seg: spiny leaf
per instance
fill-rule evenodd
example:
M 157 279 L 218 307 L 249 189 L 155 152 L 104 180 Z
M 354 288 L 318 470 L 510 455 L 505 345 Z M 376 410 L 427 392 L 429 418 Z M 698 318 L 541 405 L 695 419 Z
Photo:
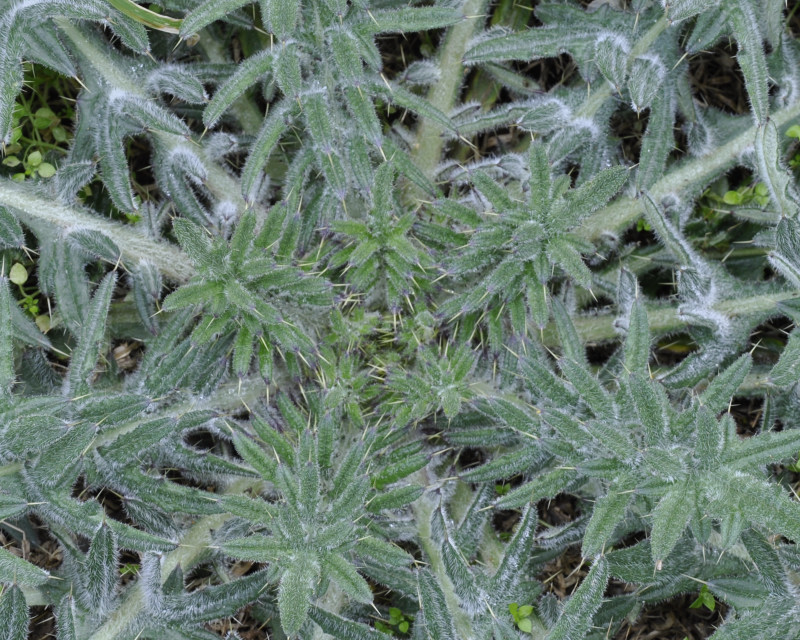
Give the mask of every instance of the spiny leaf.
M 97 361 L 99 348 L 102 344 L 106 326 L 107 317 L 112 295 L 116 282 L 116 272 L 110 272 L 103 280 L 98 287 L 86 311 L 78 342 L 71 356 L 67 377 L 64 382 L 63 393 L 64 397 L 73 397 L 85 393 L 89 384 L 89 379 Z
M 639 113 L 651 105 L 667 76 L 667 70 L 659 56 L 652 54 L 646 54 L 635 58 L 631 64 L 630 73 L 627 84 L 633 110 Z
M 738 45 L 737 59 L 744 78 L 751 109 L 756 125 L 764 125 L 769 117 L 769 78 L 766 58 L 759 29 L 759 22 L 752 10 L 752 6 L 748 0 L 736 0 L 728 5 L 727 15 Z
M 28 636 L 28 607 L 21 589 L 15 583 L 10 586 L 3 586 L 0 595 L 0 636 L 5 640 L 26 640 Z
M 3 548 L 0 548 L 0 583 L 9 584 L 19 584 L 27 586 L 38 586 L 43 584 L 48 581 L 49 577 L 48 572 L 13 554 Z M 0 621 L 0 627 L 3 625 Z
M 359 574 L 350 562 L 337 553 L 327 553 L 322 556 L 322 567 L 336 583 L 348 597 L 358 602 L 367 604 L 371 603 L 373 599 L 373 595 L 368 583 Z
M 250 148 L 250 152 L 242 172 L 242 192 L 246 200 L 251 203 L 255 201 L 261 184 L 262 172 L 270 155 L 273 151 L 281 138 L 288 128 L 287 120 L 291 112 L 291 107 L 283 102 L 271 106 L 270 111 Z
M 76 615 L 74 602 L 74 598 L 71 594 L 67 594 L 62 598 L 57 607 L 55 612 L 57 633 L 58 640 L 78 640 L 78 636 L 76 630 Z
M 586 637 L 589 630 L 595 613 L 600 606 L 609 577 L 609 564 L 605 557 L 598 557 L 592 567 L 578 588 L 570 598 L 565 605 L 563 611 L 556 624 L 547 636 L 547 640 L 582 640 Z
M 261 0 L 260 4 L 263 18 L 266 22 L 266 24 L 279 39 L 285 39 L 293 34 L 298 21 L 301 3 L 300 0 Z
M 311 605 L 310 599 L 316 586 L 320 570 L 318 562 L 307 554 L 300 554 L 291 559 L 280 581 L 278 592 L 278 607 L 283 630 L 289 635 L 297 633 L 307 618 L 308 611 Z
M 344 618 L 334 613 L 327 611 L 316 606 L 312 606 L 309 611 L 309 617 L 326 633 L 340 640 L 391 640 L 391 636 L 377 630 L 370 626 Z
M 110 527 L 103 524 L 99 529 L 93 539 L 80 571 L 84 577 L 83 589 L 76 590 L 76 595 L 87 609 L 99 612 L 106 612 L 114 597 L 119 574 L 117 570 L 117 556 L 118 552 L 116 536 Z
M 637 175 L 637 186 L 641 189 L 649 189 L 662 177 L 668 157 L 675 147 L 674 132 L 673 128 L 676 106 L 676 98 L 674 88 L 668 85 L 664 85 L 654 99 L 650 109 L 646 132 L 642 139 L 642 144 Z
M 709 408 L 712 413 L 717 413 L 728 408 L 731 399 L 740 386 L 751 369 L 752 360 L 749 354 L 744 354 L 722 372 L 715 377 L 699 398 L 700 404 Z
M 796 218 L 800 209 L 792 192 L 793 188 L 791 174 L 781 165 L 782 153 L 778 138 L 777 129 L 773 121 L 769 121 L 760 126 L 756 132 L 756 138 L 754 147 L 760 175 L 769 190 L 771 204 L 782 217 Z
M 772 383 L 779 386 L 788 386 L 793 385 L 800 381 L 800 332 L 794 330 L 789 336 L 787 343 L 778 361 L 770 372 L 769 377 Z
M 624 348 L 625 365 L 627 372 L 645 374 L 648 370 L 650 354 L 650 333 L 647 312 L 641 299 L 637 297 L 631 308 Z
M 215 21 L 225 17 L 226 15 L 247 4 L 250 4 L 251 0 L 207 0 L 197 7 L 183 19 L 180 29 L 180 35 L 183 40 L 200 32 L 203 28 Z
M 398 32 L 405 33 L 413 31 L 424 31 L 442 28 L 452 25 L 464 18 L 457 9 L 443 6 L 435 6 L 433 7 L 405 7 L 400 9 L 372 10 L 371 15 L 371 20 L 365 24 L 366 29 L 373 33 L 393 33 Z
M 587 557 L 593 557 L 602 552 L 604 546 L 609 540 L 615 528 L 622 521 L 627 508 L 633 497 L 633 492 L 620 490 L 615 487 L 596 501 L 588 524 L 585 532 L 582 544 L 582 556 Z
M 417 575 L 418 583 L 418 596 L 423 619 L 429 640 L 455 640 L 457 636 L 453 624 L 442 589 L 438 582 L 436 577 L 428 568 L 420 570 Z
M 0 247 L 5 248 L 18 248 L 24 246 L 24 236 L 22 228 L 17 219 L 7 208 L 0 206 Z
M 13 303 L 8 279 L 3 273 L 0 277 L 0 397 L 10 394 L 11 388 L 15 380 L 13 342 L 14 335 L 12 321 L 12 313 L 11 308 Z
M 662 561 L 667 558 L 682 534 L 690 517 L 695 499 L 695 490 L 691 480 L 681 480 L 673 485 L 666 494 L 659 502 L 654 511 L 651 538 L 652 556 L 657 568 L 661 568 Z

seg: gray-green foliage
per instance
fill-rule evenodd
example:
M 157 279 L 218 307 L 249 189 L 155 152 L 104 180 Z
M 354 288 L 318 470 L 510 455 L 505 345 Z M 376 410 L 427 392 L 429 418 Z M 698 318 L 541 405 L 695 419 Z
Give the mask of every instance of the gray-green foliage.
M 33 61 L 75 81 L 74 129 L 52 180 L 13 181 L 10 164 L 0 171 L 0 638 L 24 639 L 32 605 L 49 607 L 59 640 L 219 638 L 206 623 L 247 613 L 273 637 L 294 639 L 573 640 L 608 638 L 644 607 L 696 591 L 701 582 L 730 609 L 714 640 L 795 637 L 800 616 L 800 506 L 790 484 L 800 448 L 800 333 L 759 344 L 756 328 L 779 316 L 800 322 L 800 202 L 785 129 L 800 117 L 799 57 L 781 0 L 636 0 L 629 2 L 542 1 L 531 11 L 512 2 L 361 0 L 167 0 L 147 8 L 127 0 L 0 0 L 0 139 L 5 147 L 21 139 L 14 113 Z M 728 40 L 734 43 L 751 113 L 731 114 L 704 103 L 691 83 L 690 58 Z M 588 566 L 581 584 L 561 603 L 537 576 L 571 546 Z M 27 293 L 7 278 L 16 260 L 35 265 L 32 283 L 51 317 L 45 336 L 18 302 Z M 739 165 L 763 185 L 763 199 L 720 212 L 726 171 Z M 568 522 L 540 527 L 540 502 L 570 494 L 580 514 Z M 577 71 L 546 87 L 525 71 L 568 53 Z M 756 434 L 740 436 L 734 408 L 753 399 L 763 402 Z M 620 136 L 619 121 L 643 125 L 641 149 L 632 153 Z M 625 232 L 641 218 L 650 241 L 641 247 Z M 498 532 L 493 514 L 516 510 L 516 524 Z M 133 345 L 137 361 L 129 372 L 115 348 Z M 692 353 L 670 359 L 670 334 Z M 629 584 L 622 594 L 605 596 L 610 579 Z M 585 347 L 601 343 L 607 354 L 599 365 Z M 672 280 L 671 296 L 656 297 L 664 278 Z M 23 539 L 36 553 L 20 558 Z

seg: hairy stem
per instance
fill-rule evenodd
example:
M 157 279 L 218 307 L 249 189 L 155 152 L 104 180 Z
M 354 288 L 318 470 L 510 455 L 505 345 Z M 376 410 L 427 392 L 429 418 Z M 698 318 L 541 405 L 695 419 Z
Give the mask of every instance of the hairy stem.
M 136 82 L 136 77 L 125 71 L 115 58 L 108 55 L 107 50 L 99 45 L 94 39 L 87 37 L 80 28 L 64 19 L 56 19 L 55 21 L 63 33 L 67 36 L 78 51 L 95 70 L 112 86 L 142 97 L 149 97 Z M 207 173 L 205 186 L 220 200 L 233 203 L 240 214 L 246 207 L 240 183 L 215 162 L 209 160 L 202 145 L 196 140 L 194 150 L 200 158 Z M 156 131 L 157 139 L 168 148 L 173 149 L 188 143 L 183 137 L 161 131 Z M 266 214 L 261 210 L 262 217 Z
M 209 550 L 213 534 L 231 516 L 227 514 L 217 514 L 201 518 L 186 532 L 177 548 L 164 557 L 161 569 L 162 581 L 166 580 L 178 564 L 184 568 L 189 568 L 197 564 Z M 87 640 L 114 640 L 123 635 L 131 632 L 131 627 L 135 620 L 144 614 L 145 599 L 141 586 L 138 582 L 129 588 L 122 604 Z M 241 494 L 262 482 L 260 480 L 240 479 L 232 483 L 225 491 L 229 494 Z
M 438 545 L 432 537 L 431 520 L 435 507 L 432 496 L 423 496 L 412 504 L 412 507 L 421 547 L 425 554 L 431 570 L 434 574 L 444 594 L 450 616 L 454 623 L 458 637 L 463 640 L 468 640 L 473 637 L 472 626 L 466 614 L 461 609 L 451 581 L 447 574 L 441 552 Z M 416 481 L 426 486 L 430 484 L 429 474 L 424 469 L 416 474 Z
M 450 28 L 445 38 L 439 58 L 440 80 L 434 84 L 429 93 L 428 100 L 431 105 L 448 115 L 455 105 L 464 75 L 462 60 L 468 44 L 478 27 L 482 24 L 483 14 L 487 3 L 486 0 L 465 0 L 463 6 L 464 20 Z M 442 137 L 443 129 L 440 124 L 428 119 L 423 119 L 419 126 L 416 138 L 414 159 L 416 164 L 429 178 L 433 179 L 435 170 L 441 159 L 444 142 Z
M 701 187 L 735 164 L 737 160 L 754 142 L 758 127 L 753 125 L 725 144 L 707 155 L 681 162 L 651 187 L 650 194 L 656 202 L 671 194 L 691 192 Z M 605 234 L 618 234 L 643 215 L 644 205 L 640 198 L 622 197 L 586 218 L 576 232 L 584 238 L 591 241 L 597 241 Z M 777 127 L 782 127 L 800 115 L 800 101 L 771 115 L 771 119 Z
M 714 305 L 713 309 L 729 317 L 739 317 L 753 314 L 774 315 L 776 303 L 796 297 L 800 292 L 793 290 L 781 291 L 783 292 L 753 296 L 748 298 L 725 300 Z M 576 330 L 583 342 L 602 342 L 616 339 L 620 336 L 613 325 L 616 316 L 610 315 L 579 316 L 572 318 Z M 657 335 L 685 329 L 687 324 L 679 315 L 677 309 L 673 307 L 648 305 L 648 316 L 651 332 Z M 559 341 L 555 327 L 552 323 L 543 330 L 542 338 L 544 345 L 558 345 Z
M 66 231 L 72 229 L 87 229 L 101 232 L 111 238 L 121 250 L 123 259 L 135 265 L 143 256 L 152 261 L 167 278 L 179 283 L 189 280 L 193 274 L 194 270 L 187 256 L 175 246 L 165 242 L 158 242 L 140 233 L 133 228 L 93 214 L 89 210 L 60 204 L 48 196 L 31 188 L 30 185 L 18 183 L 6 178 L 0 178 L 0 205 L 10 208 L 25 223 L 34 228 L 41 227 Z
M 612 94 L 612 88 L 609 82 L 603 82 L 599 88 L 590 94 L 587 99 L 576 113 L 579 117 L 592 118 Z M 668 25 L 666 14 L 656 22 L 648 31 L 644 33 L 631 50 L 628 60 L 632 60 L 648 51 L 654 42 L 665 29 Z

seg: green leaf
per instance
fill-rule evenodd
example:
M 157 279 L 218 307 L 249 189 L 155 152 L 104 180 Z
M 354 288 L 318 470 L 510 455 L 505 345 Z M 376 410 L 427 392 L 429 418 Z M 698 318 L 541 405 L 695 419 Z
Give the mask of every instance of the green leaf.
M 594 413 L 599 416 L 613 416 L 613 411 L 611 398 L 596 378 L 581 364 L 566 358 L 561 358 L 558 363 L 566 377 L 575 388 Z
M 83 589 L 76 590 L 76 596 L 87 609 L 101 613 L 105 613 L 114 598 L 119 574 L 117 570 L 117 558 L 118 552 L 116 535 L 111 528 L 104 523 L 97 532 L 92 541 L 84 562 L 79 570 L 84 578 Z
M 538 522 L 538 512 L 535 505 L 526 508 L 517 526 L 513 536 L 506 547 L 501 563 L 492 579 L 490 590 L 506 590 L 520 582 L 524 578 L 520 573 L 519 568 L 524 565 L 528 558 L 532 548 L 536 529 Z
M 784 348 L 778 361 L 769 374 L 769 378 L 772 383 L 778 386 L 792 386 L 800 381 L 800 332 L 793 330 L 790 334 L 787 343 Z
M 394 85 L 389 89 L 383 84 L 374 83 L 370 88 L 386 98 L 390 102 L 402 108 L 407 109 L 413 113 L 438 123 L 446 130 L 454 131 L 455 127 L 451 119 L 445 114 L 425 99 L 400 86 Z
M 787 586 L 787 573 L 776 548 L 760 531 L 749 528 L 742 531 L 741 538 L 748 553 L 758 569 L 760 579 L 767 587 L 771 593 L 788 596 L 789 592 Z
M 371 11 L 370 20 L 365 23 L 365 28 L 371 33 L 405 33 L 417 31 L 424 31 L 443 28 L 454 24 L 464 18 L 459 9 L 441 6 L 431 7 L 404 7 L 400 9 L 384 9 Z
M 782 165 L 782 150 L 778 138 L 777 129 L 773 121 L 769 121 L 757 128 L 754 148 L 760 176 L 768 190 L 770 198 L 770 205 L 781 217 L 796 218 L 800 209 L 797 201 L 792 192 L 793 184 L 792 175 Z
M 514 60 L 526 61 L 541 58 L 554 57 L 565 51 L 573 41 L 580 37 L 576 34 L 570 34 L 563 29 L 553 28 L 532 28 L 522 32 L 483 39 L 467 50 L 463 58 L 464 64 L 493 63 Z
M 753 12 L 752 6 L 748 0 L 736 0 L 727 6 L 728 19 L 738 46 L 737 60 L 745 80 L 745 84 L 752 112 L 756 125 L 765 125 L 769 116 L 769 78 L 766 57 L 759 28 L 759 21 Z
M 628 169 L 623 166 L 616 166 L 602 171 L 576 189 L 566 192 L 562 213 L 560 206 L 556 223 L 562 228 L 573 225 L 588 215 L 604 206 L 615 196 L 628 179 Z
M 54 289 L 59 311 L 73 335 L 79 336 L 84 322 L 84 317 L 89 304 L 89 285 L 84 268 L 86 260 L 84 254 L 71 245 L 63 238 L 59 238 L 55 245 L 55 260 Z
M 70 242 L 92 257 L 104 260 L 112 264 L 116 264 L 121 257 L 121 252 L 118 246 L 109 236 L 102 232 L 88 229 L 77 229 L 70 232 L 66 237 L 66 241 Z
M 81 463 L 88 447 L 96 435 L 96 426 L 89 422 L 75 424 L 60 438 L 51 445 L 43 450 L 31 471 L 36 475 L 44 486 L 54 487 L 63 481 L 69 475 L 73 473 L 77 474 L 75 467 Z
M 604 496 L 595 501 L 591 516 L 585 532 L 582 544 L 582 556 L 587 557 L 594 557 L 602 552 L 618 524 L 622 521 L 627 508 L 633 497 L 633 492 L 619 489 L 615 487 Z
M 680 266 L 687 266 L 692 264 L 691 256 L 691 252 L 686 242 L 675 228 L 666 218 L 661 207 L 655 203 L 649 193 L 645 192 L 641 195 L 646 219 L 659 238 Z
M 708 587 L 716 597 L 724 601 L 738 610 L 750 608 L 761 608 L 768 605 L 771 595 L 760 581 L 752 574 L 751 576 L 723 578 L 715 578 L 708 581 Z
M 195 8 L 184 18 L 180 27 L 180 35 L 183 40 L 200 32 L 203 28 L 214 22 L 223 18 L 228 14 L 245 5 L 250 4 L 252 0 L 207 0 Z
M 575 471 L 567 469 L 556 469 L 540 476 L 512 490 L 507 494 L 496 501 L 496 507 L 502 509 L 509 509 L 518 508 L 531 503 L 535 503 L 543 499 L 554 497 L 563 491 L 575 478 Z
M 156 265 L 143 258 L 131 271 L 130 279 L 132 283 L 133 296 L 139 318 L 150 333 L 156 334 L 159 326 L 156 317 L 156 304 L 159 299 L 163 284 L 160 272 Z
M 74 597 L 70 594 L 66 594 L 60 601 L 55 611 L 57 634 L 58 640 L 78 640 L 78 636 L 76 630 L 76 615 L 74 601 Z
M 658 55 L 648 53 L 635 58 L 630 65 L 630 72 L 627 84 L 633 110 L 639 113 L 651 106 L 667 76 L 667 69 Z
M 297 633 L 307 618 L 309 609 L 311 605 L 310 600 L 319 579 L 320 569 L 318 561 L 309 555 L 301 554 L 287 560 L 288 565 L 281 578 L 278 590 L 278 609 L 280 614 L 281 626 L 288 636 Z
M 129 169 L 123 143 L 124 129 L 118 124 L 119 116 L 111 104 L 106 104 L 104 109 L 100 111 L 94 131 L 100 159 L 99 163 L 103 181 L 114 204 L 123 212 L 136 212 L 138 208 L 134 200 L 129 174 Z
M 33 587 L 41 585 L 48 581 L 49 577 L 49 573 L 42 569 L 0 547 L 0 583 L 9 584 L 19 584 Z
M 270 30 L 281 40 L 291 36 L 295 30 L 299 15 L 301 5 L 300 0 L 261 0 L 260 4 L 262 12 L 262 17 Z
M 795 456 L 800 449 L 800 429 L 791 429 L 779 432 L 766 432 L 746 439 L 733 442 L 722 455 L 722 463 L 732 469 L 741 469 L 758 467 L 772 463 L 777 463 L 790 457 Z
M 661 443 L 666 435 L 668 401 L 661 385 L 641 375 L 632 375 L 629 379 L 629 387 L 633 404 L 644 428 L 645 441 L 648 446 L 655 446 Z
M 584 346 L 577 333 L 573 324 L 569 313 L 563 303 L 556 298 L 552 298 L 552 303 L 553 317 L 563 352 L 565 358 L 581 365 L 588 366 Z
M 14 341 L 15 334 L 12 322 L 12 297 L 9 286 L 9 280 L 5 277 L 0 275 L 0 397 L 10 394 L 12 386 L 15 380 L 14 359 Z
M 725 434 L 714 414 L 706 407 L 700 407 L 696 414 L 695 427 L 696 436 L 695 453 L 701 469 L 712 469 L 717 467 L 721 460 L 721 455 L 725 445 Z
M 456 640 L 457 637 L 447 605 L 444 593 L 435 576 L 428 568 L 418 570 L 417 576 L 418 582 L 418 596 L 423 619 L 429 640 Z
M 405 551 L 396 545 L 376 537 L 368 536 L 357 541 L 355 549 L 360 558 L 371 559 L 391 567 L 400 568 L 405 567 L 414 563 L 414 558 Z
M 358 602 L 366 604 L 372 603 L 373 595 L 369 585 L 359 574 L 350 562 L 337 553 L 329 552 L 322 555 L 322 568 L 348 597 Z
M 330 635 L 338 640 L 391 640 L 392 636 L 386 634 L 362 623 L 353 621 L 342 617 L 337 614 L 329 612 L 316 606 L 312 606 L 309 611 L 309 616 L 325 633 Z
M 278 463 L 273 454 L 266 451 L 261 447 L 252 439 L 247 436 L 235 432 L 233 436 L 234 444 L 238 453 L 247 463 L 265 479 L 270 481 L 274 478 Z
M 228 541 L 222 544 L 221 548 L 224 553 L 231 557 L 247 561 L 271 563 L 287 554 L 292 553 L 291 548 L 284 542 L 273 537 L 269 537 L 259 534 L 254 534 L 249 536 Z M 232 507 L 234 503 L 225 503 Z
M 653 559 L 656 564 L 657 569 L 661 569 L 661 564 L 674 548 L 684 531 L 693 509 L 695 498 L 695 488 L 690 478 L 675 483 L 657 505 L 653 513 L 651 540 L 651 550 Z
M 0 520 L 9 519 L 13 519 L 18 515 L 25 512 L 28 508 L 26 500 L 21 497 L 10 495 L 0 494 Z
M 578 588 L 566 603 L 561 614 L 555 625 L 547 636 L 547 640 L 582 640 L 587 637 L 595 613 L 600 606 L 609 577 L 609 564 L 605 557 L 598 557 L 592 567 Z
M 666 14 L 671 24 L 693 17 L 704 12 L 712 14 L 716 13 L 713 9 L 719 5 L 719 0 L 670 0 L 666 7 Z
M 721 373 L 717 375 L 699 397 L 700 404 L 707 407 L 711 413 L 715 414 L 728 408 L 732 397 L 741 385 L 752 366 L 752 361 L 749 354 L 744 354 Z
M 267 163 L 269 157 L 276 147 L 280 139 L 289 127 L 287 120 L 291 117 L 292 109 L 284 100 L 277 104 L 273 104 L 250 148 L 250 153 L 242 171 L 242 193 L 246 201 L 250 203 L 255 201 L 262 182 L 263 170 Z
M 634 301 L 631 308 L 627 333 L 624 345 L 625 369 L 632 373 L 647 374 L 650 355 L 650 331 L 647 313 L 642 300 L 638 296 Z
M 134 428 L 119 436 L 104 446 L 103 454 L 107 459 L 124 463 L 137 459 L 144 452 L 177 431 L 177 421 L 171 417 L 164 417 L 140 422 Z
M 97 361 L 104 337 L 107 317 L 112 295 L 116 282 L 116 272 L 110 272 L 102 281 L 98 287 L 85 313 L 78 342 L 72 353 L 66 379 L 63 388 L 63 395 L 67 398 L 85 394 L 88 389 L 91 375 Z
M 412 485 L 394 488 L 380 493 L 371 499 L 366 505 L 367 510 L 373 513 L 379 513 L 383 510 L 387 510 L 398 509 L 412 503 L 420 497 L 425 491 L 424 487 Z
M 15 583 L 10 586 L 3 586 L 0 595 L 0 636 L 5 640 L 26 640 L 28 636 L 28 607 L 22 592 Z
M 526 471 L 542 460 L 543 456 L 538 447 L 530 446 L 523 446 L 515 451 L 495 456 L 490 462 L 466 471 L 460 475 L 463 480 L 469 482 L 487 482 L 509 478 Z
M 547 253 L 550 260 L 562 268 L 566 274 L 572 278 L 579 286 L 590 289 L 592 285 L 592 274 L 584 262 L 580 253 L 568 239 L 562 236 L 553 238 L 547 243 Z M 508 287 L 502 287 L 503 290 Z
M 630 46 L 626 38 L 616 33 L 607 32 L 601 35 L 597 41 L 594 61 L 603 76 L 615 89 L 619 93 L 624 85 L 627 75 L 627 66 Z
M 675 147 L 675 141 L 673 125 L 676 113 L 676 99 L 674 87 L 666 83 L 661 89 L 654 99 L 650 109 L 646 132 L 642 139 L 642 144 L 637 175 L 637 186 L 641 189 L 649 189 L 662 177 L 669 155 Z
M 17 219 L 9 210 L 0 205 L 0 248 L 18 248 L 24 246 L 24 233 Z

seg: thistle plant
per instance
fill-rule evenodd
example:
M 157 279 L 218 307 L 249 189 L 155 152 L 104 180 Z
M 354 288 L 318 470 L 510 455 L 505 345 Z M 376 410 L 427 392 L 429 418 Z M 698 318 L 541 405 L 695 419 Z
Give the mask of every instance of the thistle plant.
M 800 616 L 800 515 L 796 475 L 800 438 L 800 260 L 800 199 L 793 171 L 800 106 L 800 66 L 788 10 L 780 0 L 701 0 L 516 3 L 277 0 L 168 0 L 149 6 L 130 0 L 0 0 L 0 449 L 0 639 L 42 638 L 39 619 L 54 619 L 57 640 L 236 639 L 238 624 L 278 639 L 595 640 L 612 637 L 647 610 L 684 596 L 726 604 L 711 639 L 794 638 Z M 701 99 L 691 65 L 719 43 L 733 43 L 749 112 L 731 113 Z M 568 596 L 551 590 L 551 561 L 578 558 L 580 581 Z M 575 504 L 573 517 L 554 523 L 545 506 L 558 497 Z M 629 145 L 625 126 L 641 131 L 640 145 Z M 746 431 L 737 405 L 753 405 Z M 120 347 L 135 355 L 132 366 L 115 357 Z M 558 83 L 535 73 L 558 68 Z

